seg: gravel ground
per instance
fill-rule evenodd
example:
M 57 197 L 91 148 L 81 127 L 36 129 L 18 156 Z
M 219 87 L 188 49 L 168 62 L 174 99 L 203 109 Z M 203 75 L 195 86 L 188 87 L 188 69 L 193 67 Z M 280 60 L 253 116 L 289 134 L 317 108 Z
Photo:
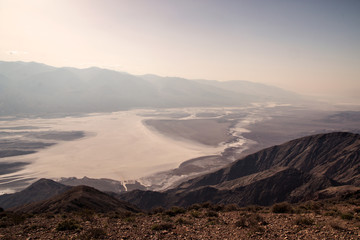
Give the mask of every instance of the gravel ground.
M 23 221 L 19 215 L 12 216 L 5 212 L 1 213 L 0 230 L 0 239 L 200 239 L 320 239 L 360 239 L 360 208 L 355 204 L 330 204 L 314 210 L 308 207 L 297 207 L 293 213 L 273 213 L 272 208 L 252 207 L 230 211 L 220 210 L 216 211 L 209 208 L 192 209 L 184 212 L 181 208 L 150 214 L 121 214 L 113 212 L 105 214 L 94 214 L 90 212 L 63 214 L 55 214 L 51 213 L 33 216 L 28 216 Z

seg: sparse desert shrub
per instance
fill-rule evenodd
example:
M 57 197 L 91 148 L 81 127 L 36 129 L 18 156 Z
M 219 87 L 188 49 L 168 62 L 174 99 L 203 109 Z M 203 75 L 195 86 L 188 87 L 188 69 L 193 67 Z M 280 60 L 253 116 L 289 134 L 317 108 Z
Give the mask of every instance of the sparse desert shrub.
M 201 206 L 200 204 L 193 204 L 187 208 L 189 209 L 187 210 L 198 210 L 202 207 Z
M 109 219 L 119 219 L 120 218 L 120 214 L 117 212 L 109 212 L 107 215 Z
M 347 220 L 352 220 L 354 217 L 353 213 L 349 212 L 345 213 L 343 213 L 340 215 L 342 219 Z
M 300 206 L 296 206 L 298 207 L 293 207 L 292 212 L 292 213 L 297 214 L 305 213 L 309 211 L 305 209 Z
M 180 207 L 172 207 L 172 208 L 166 211 L 165 214 L 171 216 L 175 216 L 179 214 L 185 213 L 187 211 L 184 208 Z
M 131 216 L 123 218 L 124 223 L 125 222 L 129 222 L 128 223 L 132 222 L 132 223 L 136 221 L 135 217 L 134 216 Z
M 310 210 L 304 205 L 299 205 L 293 208 L 293 213 L 297 214 L 306 213 L 310 213 Z
M 28 229 L 31 230 L 35 230 L 43 227 L 44 226 L 35 225 L 32 225 L 28 226 Z
M 313 211 L 321 209 L 321 208 L 323 205 L 322 203 L 313 201 L 308 201 L 303 204 L 301 205 L 300 206 L 308 210 L 312 210 Z
M 318 215 L 321 215 L 321 211 L 319 210 L 314 210 L 314 213 Z
M 219 223 L 219 221 L 217 217 L 208 217 L 208 219 L 207 220 L 209 225 L 214 225 Z
M 16 225 L 20 224 L 24 222 L 26 218 L 26 216 L 22 214 L 13 213 L 12 215 L 11 213 L 11 220 L 14 225 Z
M 0 238 L 3 240 L 16 240 L 19 239 L 15 236 L 9 235 L 11 234 L 7 234 L 5 235 L 4 235 Z
M 200 218 L 201 217 L 201 213 L 200 212 L 196 210 L 192 210 L 190 213 L 191 216 L 195 218 Z
M 165 211 L 163 207 L 155 207 L 157 208 L 153 208 L 151 211 L 151 213 L 155 214 L 162 213 Z
M 220 215 L 218 213 L 212 210 L 211 210 L 207 212 L 206 215 L 208 217 L 217 217 Z
M 239 220 L 235 222 L 235 226 L 238 227 L 239 227 L 243 228 L 248 227 L 248 223 L 246 218 L 243 216 L 239 219 Z
M 136 214 L 134 213 L 131 214 L 139 217 L 147 216 L 146 215 L 146 213 L 144 212 L 139 212 L 137 213 Z
M 247 215 L 248 214 L 241 216 L 237 222 L 234 224 L 238 227 L 240 227 L 247 228 L 252 227 L 256 225 L 263 224 L 261 225 L 266 225 L 266 223 L 263 217 L 258 214 L 253 214 Z
M 211 210 L 215 211 L 219 212 L 217 211 L 222 211 L 224 209 L 224 205 L 220 204 L 213 204 L 215 205 L 211 205 L 210 208 Z
M 31 224 L 33 225 L 28 225 L 23 228 L 24 233 L 25 232 L 32 231 L 43 228 L 47 228 L 45 227 L 47 226 L 43 225 Z
M 251 215 L 256 221 L 262 225 L 267 225 L 267 223 L 264 218 L 260 215 L 258 214 L 253 214 L 255 215 Z
M 298 225 L 305 226 L 309 226 L 314 224 L 314 220 L 306 217 L 299 217 L 295 219 L 295 224 Z
M 179 218 L 175 221 L 177 224 L 184 225 L 188 225 L 192 223 L 190 221 L 180 217 L 181 218 Z
M 325 212 L 324 215 L 327 216 L 336 216 L 341 215 L 341 214 L 338 209 L 334 208 L 333 209 L 329 209 L 331 210 Z
M 360 204 L 360 203 L 359 199 L 355 199 L 351 198 L 353 199 L 349 199 L 347 202 L 352 205 L 359 206 Z
M 172 221 L 173 223 L 173 220 L 170 216 L 166 215 L 162 215 L 161 217 L 163 221 L 171 223 Z
M 212 204 L 212 203 L 208 201 L 209 202 L 205 202 L 201 204 L 201 208 L 210 208 Z
M 237 211 L 239 210 L 239 206 L 236 204 L 228 204 L 224 206 L 223 211 L 228 212 L 233 211 Z
M 291 213 L 293 210 L 292 206 L 289 203 L 285 202 L 281 202 L 283 203 L 278 203 L 273 205 L 272 208 L 272 212 L 275 213 Z
M 83 219 L 81 220 L 88 221 L 92 221 L 94 217 L 94 213 L 95 215 L 94 211 L 93 211 L 89 209 L 84 209 L 82 210 L 78 212 L 77 211 L 77 215 L 78 215 Z
M 50 219 L 56 218 L 54 217 L 56 216 L 52 213 L 46 213 L 45 216 L 45 218 Z
M 259 225 L 256 225 L 252 227 L 251 230 L 253 232 L 262 234 L 265 230 L 264 227 L 263 227 Z
M 295 208 L 293 209 L 293 213 L 298 213 L 296 214 L 304 213 L 308 213 L 312 211 L 313 212 L 317 214 L 321 214 L 321 213 L 320 209 L 324 208 L 324 204 L 319 202 L 312 201 L 308 201 L 299 205 Z
M 333 229 L 340 231 L 347 231 L 345 230 L 347 229 L 342 226 L 338 224 L 340 223 L 335 222 L 331 222 L 330 225 Z
M 107 235 L 106 231 L 102 228 L 92 228 L 88 230 L 85 233 L 81 234 L 79 238 L 82 239 L 86 240 L 91 239 L 105 239 Z
M 65 231 L 69 230 L 70 231 L 79 229 L 81 227 L 77 224 L 79 223 L 73 219 L 69 219 L 71 220 L 65 220 L 58 224 L 56 230 L 59 231 Z
M 155 231 L 169 230 L 173 228 L 173 224 L 169 223 L 162 223 L 160 224 L 156 224 L 152 225 L 151 229 Z
M 118 213 L 121 218 L 125 218 L 134 217 L 134 213 L 133 213 L 129 211 L 126 211 Z
M 3 212 L 0 217 L 0 228 L 5 228 L 11 226 L 18 225 L 24 222 L 26 218 L 26 215 L 14 213 L 12 212 Z
M 246 206 L 243 210 L 250 212 L 254 212 L 255 213 L 263 209 L 262 208 L 261 206 L 253 205 L 249 205 L 251 206 Z
M 249 215 L 245 215 L 241 216 L 237 222 L 235 222 L 235 226 L 237 227 L 244 228 L 248 228 L 253 232 L 264 232 L 264 228 L 260 225 L 265 225 L 267 224 L 265 220 L 260 215 L 256 214 L 253 214 Z

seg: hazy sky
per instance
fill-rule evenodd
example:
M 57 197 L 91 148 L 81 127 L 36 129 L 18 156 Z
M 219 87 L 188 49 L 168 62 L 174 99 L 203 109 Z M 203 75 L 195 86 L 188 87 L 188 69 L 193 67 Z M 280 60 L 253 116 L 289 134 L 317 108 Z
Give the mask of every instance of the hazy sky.
M 9 61 L 34 61 L 56 66 L 72 66 L 82 68 L 92 66 L 97 66 L 137 74 L 151 73 L 163 76 L 176 76 L 199 79 L 234 80 L 246 80 L 270 84 L 306 94 L 320 94 L 350 98 L 360 100 L 360 0 L 194 0 L 0 0 L 0 60 Z

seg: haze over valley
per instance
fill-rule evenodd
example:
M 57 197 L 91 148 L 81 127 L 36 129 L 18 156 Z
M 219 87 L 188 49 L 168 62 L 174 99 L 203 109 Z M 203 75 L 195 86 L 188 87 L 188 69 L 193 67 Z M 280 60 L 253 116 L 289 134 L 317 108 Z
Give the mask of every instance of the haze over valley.
M 360 1 L 211 0 L 183 1 L 153 0 L 0 0 L 0 239 L 264 239 L 358 239 L 360 230 L 360 27 Z
M 71 183 L 77 183 L 84 177 L 95 179 L 106 178 L 118 181 L 118 185 L 123 186 L 122 191 L 126 190 L 126 184 L 134 187 L 161 190 L 166 189 L 194 176 L 215 170 L 249 153 L 296 138 L 316 133 L 339 131 L 359 132 L 359 113 L 355 111 L 340 111 L 334 106 L 274 87 L 242 81 L 221 82 L 201 80 L 190 80 L 179 78 L 165 78 L 152 75 L 138 76 L 97 68 L 86 69 L 64 68 L 56 68 L 36 63 L 14 62 L 1 62 L 1 114 L 1 164 L 4 170 L 1 175 L 1 189 L 2 193 L 20 190 L 38 178 L 49 178 Z M 63 86 L 64 79 L 70 83 Z

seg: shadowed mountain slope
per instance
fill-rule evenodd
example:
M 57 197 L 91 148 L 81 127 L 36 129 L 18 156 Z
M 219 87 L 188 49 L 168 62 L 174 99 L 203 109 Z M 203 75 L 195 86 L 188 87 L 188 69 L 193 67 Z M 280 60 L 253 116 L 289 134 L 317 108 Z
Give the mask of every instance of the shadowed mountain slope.
M 96 212 L 122 211 L 139 212 L 139 210 L 134 206 L 130 204 L 123 201 L 119 200 L 93 188 L 86 186 L 78 186 L 72 188 L 64 193 L 57 195 L 49 199 L 42 201 L 33 203 L 23 206 L 11 209 L 16 212 L 33 213 L 40 213 L 51 212 L 55 213 L 64 212 L 73 212 L 86 210 L 90 210 Z
M 12 194 L 8 194 L 0 195 L 0 207 L 6 209 L 27 204 L 30 203 L 47 199 L 56 195 L 64 192 L 70 189 L 71 187 L 58 183 L 52 180 L 46 179 L 40 179 L 25 189 L 19 192 Z
M 347 185 L 360 186 L 360 135 L 343 132 L 334 132 L 334 133 L 314 135 L 298 139 L 276 146 L 265 149 L 236 161 L 228 166 L 215 172 L 195 178 L 181 184 L 177 187 L 157 195 L 150 192 L 135 191 L 119 195 L 120 199 L 132 202 L 141 208 L 149 208 L 161 205 L 167 207 L 174 205 L 187 206 L 191 204 L 206 201 L 211 201 L 215 203 L 235 203 L 241 205 L 255 204 L 268 205 L 278 202 L 284 201 L 297 202 L 314 198 L 317 192 L 326 188 Z M 149 207 L 150 199 L 157 204 Z M 158 198 L 159 202 L 154 201 L 154 197 Z
M 14 206 L 18 206 L 31 202 L 35 202 L 25 206 L 14 208 L 14 210 L 31 213 L 44 212 L 68 212 L 89 209 L 99 212 L 105 212 L 114 210 L 127 211 L 137 211 L 136 207 L 124 202 L 130 202 L 142 209 L 150 209 L 156 207 L 186 206 L 207 201 L 224 204 L 234 203 L 243 206 L 251 204 L 268 205 L 283 201 L 296 202 L 335 196 L 339 193 L 350 192 L 360 189 L 360 135 L 344 132 L 325 133 L 301 138 L 276 146 L 265 149 L 236 161 L 226 167 L 214 172 L 187 181 L 174 188 L 164 192 L 144 191 L 138 190 L 110 196 L 93 188 L 82 186 L 74 187 L 67 191 L 68 187 L 50 180 L 42 179 L 32 185 L 26 189 L 18 193 L 0 196 L 0 206 L 7 208 Z M 64 193 L 55 196 L 59 191 Z M 35 201 L 45 200 L 39 203 Z
M 360 169 L 360 135 L 351 133 L 341 132 L 334 132 L 334 133 L 314 135 L 294 140 L 281 145 L 271 147 L 250 155 L 231 164 L 227 167 L 215 172 L 189 181 L 180 185 L 178 189 L 185 188 L 192 188 L 207 185 L 213 185 L 270 169 L 276 167 L 292 167 L 311 174 L 322 175 L 335 180 L 344 184 L 348 184 L 359 185 Z

